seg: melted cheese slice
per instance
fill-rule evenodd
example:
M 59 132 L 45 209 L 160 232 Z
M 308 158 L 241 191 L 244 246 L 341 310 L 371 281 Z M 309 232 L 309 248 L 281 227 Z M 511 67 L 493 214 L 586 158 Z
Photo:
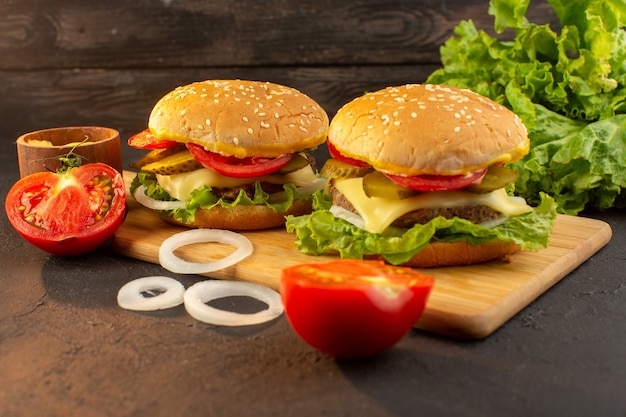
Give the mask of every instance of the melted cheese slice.
M 232 188 L 259 181 L 277 184 L 284 184 L 289 183 L 299 186 L 305 185 L 317 180 L 318 178 L 309 165 L 297 171 L 282 175 L 267 175 L 259 177 L 245 178 L 237 178 L 224 176 L 212 170 L 204 168 L 188 172 L 171 175 L 156 175 L 158 184 L 163 188 L 173 197 L 181 201 L 189 201 L 191 193 L 194 190 L 205 186 L 223 188 Z
M 424 193 L 401 200 L 395 200 L 376 197 L 368 197 L 363 190 L 362 178 L 351 178 L 336 181 L 335 186 L 352 204 L 363 220 L 364 230 L 373 233 L 381 233 L 398 218 L 407 213 L 420 209 L 450 208 L 463 206 L 480 205 L 486 206 L 507 216 L 514 216 L 533 211 L 523 200 L 509 197 L 504 189 L 499 189 L 489 193 L 477 194 L 460 190 Z

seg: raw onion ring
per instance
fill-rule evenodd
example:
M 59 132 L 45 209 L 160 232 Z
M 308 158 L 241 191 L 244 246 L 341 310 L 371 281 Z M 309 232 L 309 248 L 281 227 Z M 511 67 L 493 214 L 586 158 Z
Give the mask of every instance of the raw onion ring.
M 247 282 L 235 281 L 208 280 L 196 283 L 187 289 L 184 294 L 184 305 L 188 314 L 197 320 L 205 323 L 224 326 L 243 326 L 260 324 L 274 319 L 283 313 L 284 309 L 279 293 L 267 287 Z M 218 309 L 208 305 L 208 301 L 231 296 L 248 296 L 259 300 L 268 305 L 267 309 L 251 314 L 244 314 Z
M 177 306 L 183 303 L 183 295 L 185 291 L 183 284 L 176 280 L 165 276 L 150 276 L 136 279 L 127 283 L 120 288 L 117 295 L 117 301 L 119 306 L 128 310 L 145 311 L 151 311 L 165 309 Z M 158 293 L 151 297 L 144 296 L 143 293 L 157 290 Z
M 226 230 L 214 229 L 191 229 L 173 235 L 163 241 L 159 249 L 159 262 L 161 266 L 170 271 L 175 273 L 188 274 L 199 274 L 211 272 L 224 269 L 237 263 L 251 254 L 253 250 L 253 245 L 246 237 L 238 233 Z M 195 243 L 204 243 L 206 242 L 217 242 L 231 245 L 237 248 L 234 252 L 218 260 L 204 263 L 186 261 L 178 257 L 174 253 L 175 250 L 183 246 Z
M 146 207 L 153 210 L 173 210 L 186 207 L 186 202 L 177 200 L 173 201 L 167 201 L 157 200 L 150 197 L 145 194 L 145 187 L 141 185 L 136 188 L 134 195 L 137 202 Z

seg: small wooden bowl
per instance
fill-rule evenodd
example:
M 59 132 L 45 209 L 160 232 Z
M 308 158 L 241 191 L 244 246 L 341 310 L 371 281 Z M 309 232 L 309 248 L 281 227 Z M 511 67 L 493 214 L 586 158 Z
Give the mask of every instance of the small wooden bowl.
M 53 158 L 67 154 L 72 151 L 83 158 L 83 164 L 98 162 L 105 163 L 122 172 L 122 155 L 119 131 L 111 128 L 90 126 L 80 127 L 61 127 L 41 130 L 27 133 L 19 137 L 16 141 L 20 174 L 20 178 L 36 172 L 49 171 L 55 171 L 61 167 L 61 163 Z

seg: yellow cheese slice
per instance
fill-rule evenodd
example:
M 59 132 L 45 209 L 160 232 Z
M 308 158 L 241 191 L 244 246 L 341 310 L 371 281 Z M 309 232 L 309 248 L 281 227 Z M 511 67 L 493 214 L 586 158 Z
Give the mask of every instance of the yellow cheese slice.
M 376 197 L 368 197 L 363 190 L 362 178 L 351 178 L 336 181 L 335 186 L 352 204 L 357 212 L 362 217 L 364 224 L 364 229 L 372 233 L 381 233 L 398 218 L 407 213 L 420 209 L 450 208 L 463 206 L 480 205 L 486 206 L 507 216 L 514 216 L 532 211 L 531 207 L 523 200 L 509 197 L 504 189 L 500 189 L 484 194 L 476 194 L 461 190 L 423 193 L 415 196 L 400 200 L 395 200 Z
M 223 188 L 232 188 L 259 181 L 267 182 L 277 184 L 283 184 L 290 183 L 298 186 L 302 186 L 317 180 L 317 177 L 309 165 L 297 171 L 282 175 L 275 174 L 249 178 L 237 178 L 224 176 L 212 170 L 204 168 L 188 172 L 171 175 L 156 175 L 158 184 L 163 188 L 173 197 L 181 201 L 189 201 L 191 192 L 195 189 L 205 186 Z

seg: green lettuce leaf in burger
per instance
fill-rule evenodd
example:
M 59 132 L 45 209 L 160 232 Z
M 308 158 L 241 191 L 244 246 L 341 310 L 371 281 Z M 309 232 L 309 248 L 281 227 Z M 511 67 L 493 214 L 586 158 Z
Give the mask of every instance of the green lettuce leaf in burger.
M 327 161 L 320 173 L 329 180 L 323 192 L 317 193 L 312 214 L 287 217 L 287 230 L 296 234 L 296 244 L 302 252 L 315 255 L 336 253 L 345 258 L 381 258 L 392 264 L 420 267 L 463 265 L 503 259 L 523 249 L 541 249 L 547 246 L 556 215 L 556 204 L 546 195 L 537 208 L 530 207 L 522 198 L 509 195 L 505 188 L 517 179 L 517 174 L 504 166 L 520 159 L 529 151 L 529 140 L 522 121 L 507 108 L 471 91 L 433 84 L 413 84 L 388 88 L 363 95 L 344 105 L 336 114 L 330 124 L 327 144 L 332 158 Z
M 306 95 L 292 88 L 274 83 L 242 80 L 208 80 L 179 87 L 168 93 L 156 103 L 150 115 L 148 129 L 133 136 L 127 141 L 131 147 L 151 150 L 143 158 L 130 166 L 139 171 L 131 185 L 131 194 L 142 204 L 157 211 L 166 222 L 194 228 L 216 228 L 236 230 L 257 230 L 284 226 L 286 215 L 299 215 L 312 212 L 312 192 L 323 187 L 325 180 L 318 175 L 313 156 L 308 152 L 325 141 L 329 122 L 327 114 L 320 105 Z

